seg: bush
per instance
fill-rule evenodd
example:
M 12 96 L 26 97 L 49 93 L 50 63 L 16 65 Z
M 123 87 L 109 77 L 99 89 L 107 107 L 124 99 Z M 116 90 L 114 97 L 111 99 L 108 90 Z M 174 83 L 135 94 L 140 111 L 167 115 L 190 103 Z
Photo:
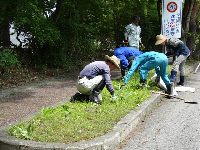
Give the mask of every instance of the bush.
M 11 50 L 13 49 L 3 49 L 2 51 L 1 49 L 0 58 L 0 66 L 1 74 L 3 75 L 5 71 L 7 71 L 11 69 L 20 62 L 18 61 L 17 56 L 15 52 L 15 51 Z

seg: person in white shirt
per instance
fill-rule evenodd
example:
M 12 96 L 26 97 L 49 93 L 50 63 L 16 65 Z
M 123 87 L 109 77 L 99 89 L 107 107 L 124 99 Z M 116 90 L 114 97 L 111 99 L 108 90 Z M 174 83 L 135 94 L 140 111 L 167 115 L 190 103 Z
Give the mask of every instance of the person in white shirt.
M 139 51 L 139 45 L 141 44 L 142 46 L 141 36 L 140 38 L 141 31 L 141 27 L 139 25 L 140 17 L 139 15 L 135 15 L 134 17 L 133 15 L 133 22 L 125 27 L 125 31 L 124 33 L 125 39 L 124 41 L 126 46 L 132 47 L 138 49 Z

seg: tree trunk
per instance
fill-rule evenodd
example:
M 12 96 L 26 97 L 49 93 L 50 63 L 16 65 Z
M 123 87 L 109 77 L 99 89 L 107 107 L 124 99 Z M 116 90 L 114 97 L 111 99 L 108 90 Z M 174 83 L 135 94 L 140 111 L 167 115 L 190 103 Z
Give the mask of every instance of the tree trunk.
M 161 19 L 160 8 L 161 4 L 161 0 L 158 0 L 157 3 L 157 10 L 159 19 L 160 27 L 162 23 Z
M 9 27 L 9 20 L 8 22 L 7 18 L 0 18 L 3 19 L 2 24 L 0 24 L 0 48 L 1 46 L 5 47 L 9 47 L 10 46 L 10 42 Z M 4 5 L 1 1 L 0 4 L 1 13 L 6 12 L 8 11 L 6 5 Z
M 191 58 L 195 58 L 196 57 L 195 54 L 195 35 L 194 35 L 196 32 L 197 27 L 196 20 L 196 16 L 199 6 L 199 2 L 197 1 L 195 1 L 193 7 L 192 12 L 190 18 L 189 28 L 190 36 L 188 36 L 187 41 L 186 43 L 191 52 L 190 51 L 191 57 Z
M 192 11 L 194 3 L 194 0 L 185 0 L 183 12 L 182 23 L 182 28 L 183 30 L 181 39 L 185 44 L 187 41 L 187 34 L 189 31 L 189 25 Z
M 0 46 L 7 47 L 11 46 L 10 45 L 10 41 L 9 28 L 9 23 L 4 23 L 4 24 L 0 26 Z
M 55 13 L 53 19 L 54 17 L 54 21 L 56 25 L 61 11 L 61 8 L 63 0 L 57 0 L 57 3 Z

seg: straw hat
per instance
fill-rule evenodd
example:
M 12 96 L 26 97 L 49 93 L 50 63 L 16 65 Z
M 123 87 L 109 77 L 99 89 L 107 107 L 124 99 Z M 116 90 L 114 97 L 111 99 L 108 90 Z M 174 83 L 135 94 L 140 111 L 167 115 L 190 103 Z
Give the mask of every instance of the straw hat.
M 120 65 L 119 67 L 120 63 L 120 60 L 114 55 L 110 57 L 107 55 L 105 55 L 105 59 L 108 60 L 112 61 L 119 70 L 120 70 Z
M 166 37 L 161 34 L 156 36 L 157 41 L 156 41 L 155 45 L 158 45 L 164 42 L 167 38 L 168 37 Z

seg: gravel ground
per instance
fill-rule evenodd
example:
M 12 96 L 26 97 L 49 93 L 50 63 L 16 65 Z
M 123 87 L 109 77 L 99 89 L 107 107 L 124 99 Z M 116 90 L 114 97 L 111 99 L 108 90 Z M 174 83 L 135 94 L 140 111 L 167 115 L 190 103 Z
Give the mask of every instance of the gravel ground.
M 68 100 L 69 102 L 70 97 L 74 95 L 77 92 L 76 85 L 77 76 L 72 76 L 72 77 L 68 79 L 64 79 L 54 82 L 50 84 L 40 86 L 36 88 L 12 95 L 9 95 L 4 97 L 0 97 L 0 127 L 11 123 L 27 116 L 35 113 L 39 111 L 43 108 L 51 106 L 56 104 L 64 100 Z M 111 71 L 111 75 L 112 79 L 120 76 L 120 72 L 117 70 Z
M 0 98 L 0 127 L 27 116 L 27 115 L 32 114 L 39 111 L 42 108 L 50 106 L 62 101 L 65 99 L 69 99 L 71 96 L 77 92 L 76 86 L 76 82 L 77 78 L 73 76 L 73 78 L 65 80 L 62 80 L 46 85 L 30 90 L 13 95 L 11 95 L 4 97 Z

